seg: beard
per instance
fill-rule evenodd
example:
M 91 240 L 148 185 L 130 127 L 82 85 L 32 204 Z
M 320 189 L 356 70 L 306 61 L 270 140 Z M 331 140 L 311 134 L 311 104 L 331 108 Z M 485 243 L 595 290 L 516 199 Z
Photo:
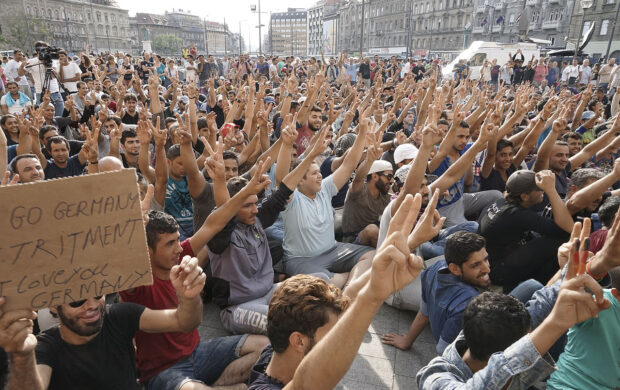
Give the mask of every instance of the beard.
M 68 318 L 62 311 L 62 306 L 57 307 L 57 312 L 62 324 L 72 331 L 80 336 L 86 337 L 91 336 L 101 331 L 103 325 L 104 315 L 104 306 L 102 305 L 98 307 L 99 313 L 99 318 L 97 321 L 89 323 L 82 325 L 78 323 L 78 320 L 72 318 Z
M 314 125 L 310 122 L 308 122 L 308 126 L 312 131 L 316 132 L 320 130 L 321 126 L 320 124 L 318 127 L 312 126 Z
M 381 181 L 379 181 L 375 183 L 375 185 L 380 194 L 385 195 L 389 193 L 390 185 L 390 183 L 384 183 Z

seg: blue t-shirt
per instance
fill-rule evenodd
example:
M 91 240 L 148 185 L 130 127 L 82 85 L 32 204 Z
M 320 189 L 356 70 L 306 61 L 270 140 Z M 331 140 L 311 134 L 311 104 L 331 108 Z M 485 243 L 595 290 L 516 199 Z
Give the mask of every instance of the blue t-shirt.
M 332 175 L 322 181 L 321 189 L 313 200 L 297 190 L 293 194 L 293 198 L 287 207 L 282 213 L 285 228 L 284 232 L 283 249 L 286 257 L 310 257 L 319 255 L 332 249 L 336 246 L 334 227 L 334 212 L 331 204 L 331 200 L 338 190 L 333 181 Z
M 179 225 L 180 241 L 185 240 L 193 235 L 193 216 L 192 199 L 188 187 L 187 178 L 185 177 L 178 181 L 169 177 L 166 186 L 166 193 L 164 209 L 165 212 L 173 216 Z
M 440 198 L 437 207 L 438 209 L 452 204 L 460 200 L 464 191 L 464 175 L 454 184 L 448 189 L 449 194 L 444 198 Z M 442 162 L 432 173 L 433 175 L 440 176 L 448 170 L 453 163 L 449 157 L 446 157 Z M 459 154 L 461 155 L 466 151 L 460 151 Z
M 332 202 L 332 207 L 336 208 L 343 207 L 348 190 L 350 185 L 350 181 L 347 181 L 345 184 L 332 199 L 331 204 Z M 334 158 L 334 156 L 330 156 L 321 164 L 320 169 L 321 174 L 324 179 L 329 176 L 333 173 L 331 169 L 331 165 Z
M 78 155 L 74 155 L 69 158 L 67 162 L 67 166 L 65 168 L 61 168 L 56 165 L 52 159 L 47 160 L 47 164 L 44 170 L 45 178 L 50 179 L 82 175 L 86 164 L 81 164 L 79 160 Z

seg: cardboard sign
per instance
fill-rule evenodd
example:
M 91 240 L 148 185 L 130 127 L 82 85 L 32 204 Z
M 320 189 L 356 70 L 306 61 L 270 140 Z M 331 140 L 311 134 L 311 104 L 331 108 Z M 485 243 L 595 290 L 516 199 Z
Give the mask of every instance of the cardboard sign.
M 20 308 L 42 309 L 153 283 L 135 170 L 127 169 L 120 171 L 31 183 L 0 188 L 0 296 L 7 297 L 2 311 Z

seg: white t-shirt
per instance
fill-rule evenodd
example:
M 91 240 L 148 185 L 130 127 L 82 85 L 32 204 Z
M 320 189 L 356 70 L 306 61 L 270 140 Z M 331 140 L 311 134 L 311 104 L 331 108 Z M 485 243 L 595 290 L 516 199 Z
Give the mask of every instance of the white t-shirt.
M 42 85 L 45 79 L 46 70 L 44 66 L 40 62 L 37 57 L 27 60 L 26 71 L 31 74 L 33 79 L 36 93 L 42 93 Z M 54 93 L 59 92 L 58 82 L 56 78 L 50 78 L 49 89 L 50 93 Z M 53 61 L 52 66 L 53 70 L 58 74 L 58 61 Z
M 81 75 L 81 71 L 78 65 L 74 61 L 70 61 L 68 65 L 62 67 L 63 73 L 65 79 L 72 78 Z M 64 82 L 63 85 L 65 92 L 72 93 L 77 92 L 77 81 L 73 81 L 71 82 Z
M 28 79 L 24 76 L 19 77 L 18 70 L 21 64 L 12 58 L 7 64 L 4 70 L 4 74 L 8 81 L 13 81 L 17 82 L 19 86 L 28 86 Z
M 32 105 L 33 104 L 29 101 L 27 102 L 23 105 L 20 104 L 19 98 L 14 100 L 14 104 L 10 106 L 8 106 L 8 110 L 9 114 L 21 114 L 26 108 L 27 107 Z M 0 100 L 0 105 L 7 105 L 6 99 L 9 94 L 5 94 Z
M 190 65 L 189 61 L 186 61 L 185 64 L 186 75 L 186 79 L 189 81 L 195 81 L 196 79 L 196 70 L 191 68 L 197 68 L 197 63 L 191 64 Z

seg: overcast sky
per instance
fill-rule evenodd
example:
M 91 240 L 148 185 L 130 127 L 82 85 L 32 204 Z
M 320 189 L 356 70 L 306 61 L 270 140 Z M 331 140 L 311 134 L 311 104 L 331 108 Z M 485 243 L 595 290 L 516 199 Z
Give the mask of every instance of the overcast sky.
M 119 6 L 124 9 L 128 9 L 130 16 L 135 16 L 136 12 L 146 12 L 160 14 L 169 11 L 181 9 L 186 12 L 214 21 L 222 23 L 225 18 L 229 29 L 235 32 L 239 32 L 239 22 L 241 22 L 241 31 L 246 43 L 250 42 L 253 51 L 258 49 L 258 29 L 253 27 L 258 26 L 258 14 L 250 11 L 251 4 L 258 5 L 258 0 L 209 0 L 205 1 L 187 0 L 116 0 Z M 286 11 L 287 7 L 306 8 L 313 5 L 317 0 L 297 0 L 288 2 L 280 0 L 261 0 L 261 22 L 264 26 L 262 30 L 263 37 L 268 34 L 269 12 L 281 12 Z M 249 35 L 250 27 L 252 32 L 251 38 Z

